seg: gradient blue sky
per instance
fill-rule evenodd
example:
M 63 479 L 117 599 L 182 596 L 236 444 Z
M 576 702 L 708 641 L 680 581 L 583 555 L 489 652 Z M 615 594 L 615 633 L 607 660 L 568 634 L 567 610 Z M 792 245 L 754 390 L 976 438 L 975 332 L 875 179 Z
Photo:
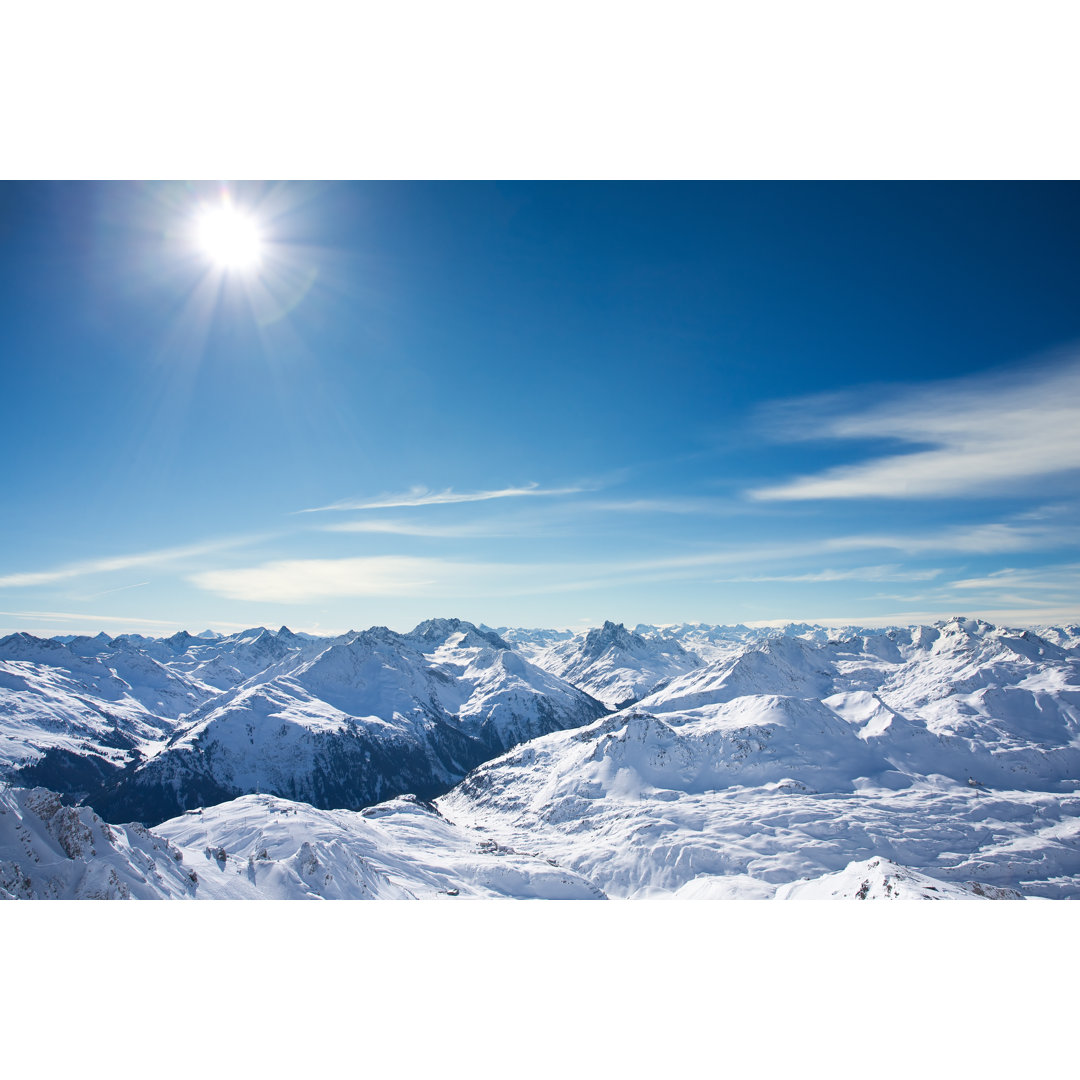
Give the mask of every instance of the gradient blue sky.
M 216 272 L 192 241 L 192 216 L 219 193 L 219 184 L 0 183 L 0 438 L 5 463 L 0 538 L 0 630 L 164 633 L 263 624 L 328 633 L 382 623 L 401 630 L 435 614 L 508 625 L 576 627 L 600 622 L 919 621 L 960 613 L 1020 624 L 1080 620 L 1080 186 L 1070 183 L 487 183 L 229 184 L 232 197 L 260 220 L 268 252 L 256 274 Z

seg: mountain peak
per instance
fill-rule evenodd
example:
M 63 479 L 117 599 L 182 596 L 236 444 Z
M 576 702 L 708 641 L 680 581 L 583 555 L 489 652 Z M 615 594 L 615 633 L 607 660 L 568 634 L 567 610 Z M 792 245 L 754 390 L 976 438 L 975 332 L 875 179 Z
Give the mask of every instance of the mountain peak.
M 437 618 L 426 620 L 419 624 L 406 636 L 411 639 L 421 641 L 427 646 L 437 646 L 446 643 L 453 634 L 462 634 L 463 638 L 458 644 L 469 646 L 487 646 L 505 650 L 510 648 L 509 644 L 494 631 L 480 628 L 470 622 L 456 618 Z
M 585 653 L 597 656 L 611 648 L 616 648 L 629 651 L 646 644 L 644 639 L 638 635 L 628 631 L 622 623 L 616 624 L 607 619 L 602 627 L 590 629 L 586 635 L 584 645 Z

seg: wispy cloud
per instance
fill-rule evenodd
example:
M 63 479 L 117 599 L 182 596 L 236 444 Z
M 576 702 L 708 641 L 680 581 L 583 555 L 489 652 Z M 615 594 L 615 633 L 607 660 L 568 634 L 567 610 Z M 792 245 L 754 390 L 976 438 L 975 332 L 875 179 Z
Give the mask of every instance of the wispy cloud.
M 757 575 L 716 579 L 724 583 L 755 583 L 778 582 L 803 583 L 824 583 L 844 581 L 884 582 L 889 581 L 928 581 L 942 574 L 942 569 L 904 570 L 894 564 L 892 565 L 861 567 L 842 570 L 830 569 L 810 573 L 782 575 Z
M 35 619 L 47 621 L 93 623 L 107 623 L 164 628 L 179 628 L 181 624 L 174 621 L 153 619 L 141 617 L 134 617 L 81 613 L 38 611 L 0 611 L 0 616 L 16 617 L 22 619 Z
M 473 562 L 466 560 L 393 555 L 341 558 L 306 558 L 269 561 L 256 566 L 205 571 L 187 577 L 194 585 L 229 599 L 291 603 L 322 598 L 374 596 L 494 596 L 581 591 L 604 586 L 701 578 L 721 567 L 749 567 L 766 581 L 764 568 L 847 552 L 895 549 L 914 553 L 939 552 L 982 554 L 1001 551 L 1020 551 L 1061 542 L 1060 530 L 1036 526 L 1019 527 L 996 523 L 982 526 L 912 535 L 844 536 L 770 546 L 748 545 L 637 559 L 566 563 Z M 872 580 L 929 580 L 940 572 L 935 569 L 904 570 L 880 566 L 775 575 L 775 580 L 809 581 Z
M 1075 359 L 1003 374 L 891 389 L 883 402 L 869 403 L 855 395 L 801 400 L 778 405 L 764 420 L 783 439 L 893 439 L 921 449 L 886 456 L 751 490 L 748 495 L 757 500 L 782 500 L 876 498 L 927 498 L 993 494 L 1040 478 L 1080 469 L 1080 362 Z
M 416 595 L 445 579 L 447 564 L 439 560 L 392 556 L 375 556 L 339 559 L 300 559 L 271 561 L 254 567 L 200 572 L 190 576 L 189 580 L 201 588 L 227 598 L 237 600 L 291 603 L 327 597 L 399 596 Z
M 265 536 L 246 536 L 221 539 L 186 546 L 162 549 L 141 553 L 102 558 L 67 564 L 47 570 L 16 573 L 0 576 L 0 588 L 36 586 L 86 576 L 91 574 L 127 570 L 135 568 L 163 564 L 215 553 L 232 548 L 241 547 L 266 538 Z
M 950 588 L 964 590 L 1000 590 L 1033 589 L 1060 591 L 1077 591 L 1080 586 L 1080 563 L 1056 566 L 1045 566 L 1029 570 L 1005 568 L 982 577 L 961 579 L 950 583 Z
M 528 497 L 543 497 L 573 495 L 589 489 L 578 486 L 558 488 L 541 488 L 536 483 L 523 486 L 472 492 L 455 492 L 451 489 L 436 491 L 423 487 L 414 487 L 405 493 L 383 495 L 371 499 L 345 500 L 319 507 L 304 509 L 300 513 L 398 508 L 478 502 L 505 498 Z
M 404 522 L 399 520 L 372 519 L 368 520 L 332 523 L 320 527 L 320 531 L 332 532 L 397 535 L 437 538 L 495 538 L 521 534 L 523 530 L 504 525 L 497 526 L 481 522 L 477 523 L 440 525 Z
M 592 500 L 576 504 L 574 510 L 621 513 L 701 514 L 716 513 L 730 513 L 738 509 L 730 500 L 724 500 L 714 497 L 689 496 L 665 498 L 649 497 L 626 499 Z
M 890 549 L 912 554 L 947 552 L 988 555 L 1050 549 L 1077 543 L 1080 538 L 1080 529 L 1067 526 L 1025 525 L 1008 522 L 997 522 L 968 526 L 958 526 L 932 532 L 908 534 L 863 534 L 832 538 L 823 542 L 824 549 L 832 551 Z
M 150 584 L 149 580 L 104 590 L 87 596 L 78 597 L 77 599 L 84 602 L 88 602 L 99 598 L 103 596 L 112 594 L 118 592 L 143 587 Z

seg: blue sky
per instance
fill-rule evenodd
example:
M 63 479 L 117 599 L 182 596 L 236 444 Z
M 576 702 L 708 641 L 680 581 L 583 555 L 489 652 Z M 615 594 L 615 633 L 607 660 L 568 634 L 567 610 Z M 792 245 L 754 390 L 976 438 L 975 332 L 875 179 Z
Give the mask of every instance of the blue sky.
M 1080 620 L 1080 187 L 1070 183 L 227 184 L 228 197 L 259 225 L 264 253 L 256 268 L 221 270 L 195 242 L 195 216 L 222 198 L 222 184 L 0 184 L 0 445 L 5 460 L 0 538 L 0 630 L 164 633 L 262 624 L 325 632 L 383 624 L 402 630 L 431 615 L 453 615 L 494 625 L 591 626 L 606 618 L 627 622 L 920 621 L 960 613 L 1020 624 Z

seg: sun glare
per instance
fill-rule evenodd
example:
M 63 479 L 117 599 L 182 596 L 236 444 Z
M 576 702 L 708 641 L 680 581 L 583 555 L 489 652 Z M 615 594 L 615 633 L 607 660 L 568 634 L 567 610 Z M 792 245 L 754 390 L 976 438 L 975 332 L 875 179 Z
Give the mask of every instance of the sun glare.
M 251 217 L 229 204 L 205 210 L 197 221 L 197 236 L 199 247 L 214 264 L 224 269 L 235 270 L 245 270 L 253 268 L 259 261 L 262 245 L 258 226 Z

